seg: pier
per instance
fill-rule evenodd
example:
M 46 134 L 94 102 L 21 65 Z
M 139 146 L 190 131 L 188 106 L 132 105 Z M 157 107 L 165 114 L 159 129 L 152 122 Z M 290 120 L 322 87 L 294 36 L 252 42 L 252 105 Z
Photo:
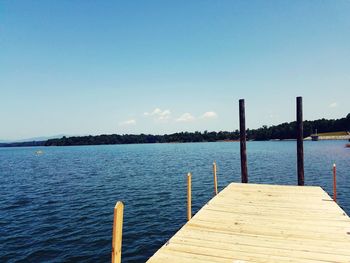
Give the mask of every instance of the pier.
M 346 214 L 321 187 L 309 186 L 289 186 L 231 183 L 205 205 L 165 244 L 147 261 L 148 263 L 165 262 L 194 262 L 225 262 L 229 263 L 262 262 L 350 262 L 350 219 Z
M 163 262 L 172 263 L 179 262 L 184 263 L 215 262 L 219 263 L 272 262 L 280 263 L 289 262 L 304 262 L 308 263 L 325 262 L 350 262 L 350 219 L 337 203 L 336 164 L 333 165 L 333 199 L 319 186 L 305 186 L 304 171 L 304 165 L 302 97 L 296 97 L 297 169 L 297 186 L 281 185 L 248 184 L 247 152 L 245 119 L 245 103 L 243 99 L 239 100 L 240 140 L 241 174 L 241 183 L 231 183 L 219 193 L 217 185 L 217 163 L 213 162 L 214 188 L 214 197 L 194 215 L 192 215 L 192 198 L 191 183 L 192 173 L 187 174 L 187 223 L 146 262 L 151 263 L 158 263 Z M 122 223 L 113 228 L 112 263 L 121 263 L 121 254 Z M 122 205 L 119 209 L 115 210 L 115 222 L 122 212 Z

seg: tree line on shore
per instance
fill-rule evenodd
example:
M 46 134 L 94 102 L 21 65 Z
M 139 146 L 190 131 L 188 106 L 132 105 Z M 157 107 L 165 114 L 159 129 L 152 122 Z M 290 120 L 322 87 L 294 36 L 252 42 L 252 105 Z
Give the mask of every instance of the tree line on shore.
M 131 134 L 125 134 L 121 135 L 117 134 L 105 135 L 64 137 L 56 139 L 50 139 L 46 141 L 23 142 L 13 143 L 6 143 L 0 144 L 0 146 L 6 147 L 23 146 L 62 146 L 85 145 L 125 144 L 154 143 L 175 143 L 198 142 L 207 142 L 224 141 L 239 140 L 239 130 L 229 132 L 229 131 L 210 132 L 206 131 L 202 132 L 181 132 L 170 134 L 161 135 L 141 134 L 137 135 Z M 266 126 L 256 129 L 247 129 L 247 139 L 260 141 L 265 140 L 283 140 L 296 138 L 296 122 L 284 123 L 268 127 Z M 308 137 L 317 129 L 319 133 L 326 132 L 350 131 L 350 112 L 346 117 L 338 119 L 322 119 L 311 121 L 304 121 L 304 137 Z
M 87 145 L 120 144 L 156 143 L 173 143 L 178 142 L 182 143 L 191 142 L 209 142 L 222 141 L 239 140 L 239 131 L 237 130 L 231 132 L 225 131 L 216 132 L 214 131 L 210 132 L 206 131 L 202 132 L 183 132 L 161 135 L 141 134 L 137 135 L 129 134 L 120 135 L 116 134 L 109 135 L 87 136 L 65 137 L 58 139 L 50 139 L 45 142 L 45 146 Z M 247 140 L 265 140 L 280 139 L 278 140 L 292 139 L 296 138 L 296 122 L 284 123 L 268 127 L 266 126 L 256 129 L 247 129 Z M 308 137 L 317 129 L 319 133 L 323 132 L 350 131 L 350 112 L 346 117 L 338 119 L 322 119 L 311 121 L 304 121 L 304 137 Z

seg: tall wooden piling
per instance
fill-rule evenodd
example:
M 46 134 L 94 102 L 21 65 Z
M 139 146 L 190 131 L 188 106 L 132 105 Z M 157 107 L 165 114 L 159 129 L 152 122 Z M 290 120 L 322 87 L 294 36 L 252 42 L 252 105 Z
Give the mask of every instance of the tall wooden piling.
M 215 161 L 213 164 L 213 168 L 214 184 L 214 195 L 217 195 L 218 193 L 217 178 L 217 166 Z
M 302 97 L 297 97 L 296 100 L 297 108 L 296 112 L 297 122 L 297 164 L 298 184 L 300 186 L 304 185 L 304 162 L 303 141 L 303 123 L 302 102 Z
M 244 183 L 248 183 L 248 176 L 247 165 L 246 146 L 246 136 L 245 117 L 245 108 L 244 99 L 240 99 L 239 102 L 239 111 L 240 131 L 240 147 L 241 167 L 241 182 Z
M 190 173 L 188 173 L 187 178 L 187 220 L 190 220 L 192 216 L 191 201 L 191 180 L 192 174 Z
M 112 238 L 112 263 L 120 263 L 121 261 L 122 235 L 123 219 L 123 215 L 124 205 L 122 202 L 118 201 L 116 205 L 115 204 L 114 213 L 113 231 Z
M 336 203 L 337 201 L 337 193 L 336 178 L 336 165 L 334 162 L 333 167 L 333 199 Z

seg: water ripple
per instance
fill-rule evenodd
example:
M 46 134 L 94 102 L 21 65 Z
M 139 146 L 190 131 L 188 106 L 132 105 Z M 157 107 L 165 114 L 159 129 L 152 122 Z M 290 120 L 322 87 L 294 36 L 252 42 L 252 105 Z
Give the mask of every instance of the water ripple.
M 232 181 L 240 181 L 239 143 L 196 143 L 185 144 L 125 145 L 69 147 L 50 147 L 44 149 L 44 154 L 40 156 L 35 155 L 36 148 L 22 148 L 0 149 L 0 184 L 2 188 L 0 202 L 0 262 L 110 262 L 113 209 L 117 200 L 123 200 L 125 204 L 124 216 L 123 253 L 123 262 L 144 262 L 177 231 L 186 221 L 186 172 L 193 172 L 193 213 L 197 211 L 213 196 L 212 163 L 215 159 L 218 165 L 218 182 L 220 190 Z M 350 149 L 343 147 L 344 142 L 305 142 L 305 179 L 307 185 L 320 185 L 331 194 L 332 188 L 332 163 L 336 161 L 338 172 L 338 201 L 346 212 L 350 213 Z M 284 184 L 296 185 L 296 149 L 295 142 L 248 142 L 249 181 L 257 183 Z

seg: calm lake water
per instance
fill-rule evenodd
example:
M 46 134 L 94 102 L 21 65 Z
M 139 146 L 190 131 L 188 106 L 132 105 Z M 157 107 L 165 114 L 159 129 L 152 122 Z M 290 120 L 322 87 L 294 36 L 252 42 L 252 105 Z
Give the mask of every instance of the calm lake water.
M 215 159 L 218 165 L 218 181 L 220 190 L 232 181 L 240 182 L 239 143 L 208 143 L 124 145 L 66 147 L 18 148 L 0 148 L 0 262 L 81 262 L 110 262 L 113 209 L 116 201 L 121 200 L 125 203 L 123 243 L 123 262 L 144 262 L 186 222 L 186 172 L 193 172 L 192 183 L 193 212 L 197 211 L 213 196 L 212 164 Z M 350 211 L 350 148 L 344 148 L 346 141 L 304 142 L 305 162 L 305 181 L 307 185 L 319 185 L 332 195 L 332 163 L 337 162 L 338 196 L 338 203 L 349 215 Z M 296 185 L 296 142 L 286 141 L 284 142 L 247 142 L 249 182 L 257 183 L 282 184 Z M 43 155 L 35 155 L 36 150 L 43 150 Z

